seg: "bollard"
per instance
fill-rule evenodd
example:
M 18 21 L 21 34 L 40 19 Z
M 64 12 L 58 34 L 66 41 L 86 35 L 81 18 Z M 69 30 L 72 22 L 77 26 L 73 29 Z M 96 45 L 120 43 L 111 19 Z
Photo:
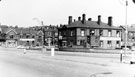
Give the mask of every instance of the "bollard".
M 120 62 L 122 62 L 122 58 L 123 50 L 121 50 L 120 57 Z
M 120 55 L 120 62 L 122 62 L 122 52 Z
M 130 63 L 131 64 L 135 64 L 135 57 L 134 52 L 133 50 L 131 54 L 132 56 Z
M 54 56 L 54 47 L 52 47 L 51 50 L 51 56 Z
M 46 50 L 46 48 L 42 48 L 42 49 L 43 54 Z
M 24 48 L 23 52 L 24 50 L 24 54 L 26 54 L 26 49 Z

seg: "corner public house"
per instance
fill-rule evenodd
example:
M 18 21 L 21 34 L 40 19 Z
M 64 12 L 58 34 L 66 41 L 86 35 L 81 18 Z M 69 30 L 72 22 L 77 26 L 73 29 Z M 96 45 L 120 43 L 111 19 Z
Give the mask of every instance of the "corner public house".
M 66 48 L 70 47 L 75 48 L 96 48 L 111 49 L 120 48 L 121 46 L 121 35 L 122 29 L 119 27 L 114 27 L 112 21 L 112 16 L 108 17 L 108 23 L 105 23 L 101 21 L 101 15 L 98 16 L 98 20 L 96 21 L 92 21 L 91 17 L 90 19 L 89 17 L 87 21 L 86 19 L 86 15 L 84 14 L 82 14 L 82 18 L 80 17 L 79 16 L 77 22 L 75 19 L 74 22 L 72 16 L 69 16 L 68 20 L 68 24 L 66 25 L 62 25 L 58 28 L 59 42 L 59 47 L 62 48 Z

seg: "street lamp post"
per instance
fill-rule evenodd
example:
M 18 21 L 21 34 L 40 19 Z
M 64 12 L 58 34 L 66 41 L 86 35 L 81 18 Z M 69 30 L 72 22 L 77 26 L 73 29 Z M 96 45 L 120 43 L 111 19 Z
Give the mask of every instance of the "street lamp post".
M 126 4 L 125 17 L 125 24 L 126 28 L 125 33 L 125 50 L 124 55 L 127 51 L 127 41 L 128 35 L 128 31 L 127 18 L 127 10 L 128 4 L 128 0 L 126 0 Z
M 43 25 L 44 27 L 43 22 L 44 21 L 41 21 L 37 18 L 33 18 L 33 20 L 36 20 L 41 26 L 42 32 L 43 32 L 42 45 L 42 49 L 43 51 L 44 43 L 44 32 Z

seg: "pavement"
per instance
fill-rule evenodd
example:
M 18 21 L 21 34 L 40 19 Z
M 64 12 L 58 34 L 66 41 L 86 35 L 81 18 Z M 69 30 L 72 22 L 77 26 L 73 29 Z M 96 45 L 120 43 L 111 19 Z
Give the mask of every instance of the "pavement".
M 53 56 L 51 56 L 51 52 L 49 51 L 44 51 L 28 50 L 26 54 L 23 55 L 28 56 L 36 56 L 36 58 L 42 59 L 40 58 L 47 60 L 45 59 L 52 61 L 67 62 L 80 64 L 85 66 L 83 67 L 88 67 L 89 64 L 89 67 L 93 70 L 90 70 L 91 72 L 89 77 L 135 77 L 135 64 L 130 64 L 131 56 L 131 54 L 129 54 L 123 55 L 123 59 L 121 63 L 120 60 L 120 54 L 114 54 L 92 53 L 73 52 L 55 51 L 55 55 Z M 7 49 L 3 48 L 1 48 L 4 50 L 11 53 L 14 53 L 19 52 L 16 54 L 23 54 L 23 50 L 22 49 L 8 48 L 10 49 L 6 48 Z M 99 69 L 95 68 L 98 67 Z

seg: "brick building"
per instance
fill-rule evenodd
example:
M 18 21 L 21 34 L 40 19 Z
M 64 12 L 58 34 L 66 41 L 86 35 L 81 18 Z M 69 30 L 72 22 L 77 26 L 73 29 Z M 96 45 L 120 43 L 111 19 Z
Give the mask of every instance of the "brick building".
M 135 25 L 130 25 L 132 26 L 128 26 L 127 29 L 128 33 L 127 36 L 127 46 L 132 46 L 135 42 Z M 125 26 L 120 26 L 122 29 L 122 46 L 126 45 L 125 44 L 125 30 L 126 30 Z
M 58 28 L 57 30 L 58 26 L 48 25 L 50 26 L 43 26 L 44 38 L 44 45 L 48 46 L 50 42 L 50 46 L 51 45 L 55 46 L 58 45 Z
M 25 28 L 11 27 L 2 27 L 1 25 L 0 30 L 2 36 L 2 34 L 6 37 L 3 37 L 5 41 L 2 41 L 1 44 L 2 46 L 9 47 L 16 47 L 20 45 L 27 46 L 42 46 L 43 44 L 43 32 L 41 30 L 37 31 L 32 28 Z
M 120 48 L 121 46 L 121 33 L 122 29 L 118 27 L 114 27 L 112 21 L 112 17 L 108 17 L 108 23 L 105 23 L 101 21 L 101 17 L 99 14 L 97 21 L 92 21 L 91 17 L 90 19 L 89 17 L 87 21 L 86 19 L 86 15 L 84 14 L 83 13 L 82 17 L 78 17 L 78 20 L 77 21 L 73 20 L 72 16 L 69 16 L 68 20 L 68 24 L 66 25 L 62 25 L 58 28 L 59 42 L 59 47 L 70 47 L 77 48 L 75 47 L 84 48 L 94 48 L 92 47 L 101 48 L 109 49 Z

